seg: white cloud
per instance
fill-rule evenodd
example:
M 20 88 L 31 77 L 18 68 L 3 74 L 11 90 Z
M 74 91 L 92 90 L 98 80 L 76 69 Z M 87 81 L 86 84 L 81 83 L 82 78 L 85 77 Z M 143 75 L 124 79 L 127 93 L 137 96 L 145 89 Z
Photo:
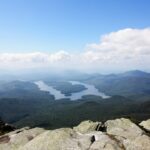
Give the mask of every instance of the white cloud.
M 108 63 L 111 63 L 112 67 L 121 68 L 133 68 L 146 69 L 149 67 L 150 59 L 150 28 L 142 29 L 135 29 L 127 28 L 129 29 L 118 30 L 120 31 L 110 33 L 102 36 L 99 43 L 97 43 L 87 44 L 88 53 L 91 52 L 91 56 L 95 54 L 94 60 L 98 60 L 99 63 L 102 62 L 106 63 L 106 68 Z
M 128 28 L 130 29 L 125 29 L 117 31 L 118 32 L 113 32 L 109 34 L 107 34 L 101 37 L 100 42 L 101 43 L 95 44 L 96 43 L 90 44 L 88 44 L 88 49 L 97 50 L 100 52 L 111 52 L 116 53 L 120 52 L 125 55 L 129 55 L 133 53 L 136 54 L 144 54 L 142 55 L 149 54 L 150 52 L 150 28 L 142 29 L 132 29 Z
M 44 66 L 50 67 L 54 67 L 64 69 L 71 69 L 90 70 L 107 71 L 111 70 L 111 71 L 115 70 L 142 69 L 148 69 L 150 62 L 150 28 L 142 29 L 133 29 L 127 28 L 129 29 L 118 30 L 120 31 L 110 33 L 102 36 L 99 43 L 95 43 L 87 44 L 86 50 L 78 54 L 74 54 L 63 51 L 61 51 L 54 53 L 35 52 L 33 53 L 0 53 L 0 67 L 12 67 L 16 68 L 18 67 L 27 68 L 46 67 Z
M 67 52 L 61 51 L 59 51 L 59 52 L 51 54 L 49 53 L 38 52 L 28 53 L 1 53 L 0 56 L 0 60 L 1 64 L 6 63 L 6 64 L 9 63 L 33 63 L 37 64 L 44 63 L 48 63 L 61 62 L 67 60 L 69 60 L 70 56 Z

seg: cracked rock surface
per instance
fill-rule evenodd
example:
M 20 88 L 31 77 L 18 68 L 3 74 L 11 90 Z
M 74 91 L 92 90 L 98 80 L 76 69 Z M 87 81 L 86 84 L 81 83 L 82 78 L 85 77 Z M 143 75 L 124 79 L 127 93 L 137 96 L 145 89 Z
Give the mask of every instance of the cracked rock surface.
M 149 122 L 144 121 L 139 125 L 137 125 L 128 119 L 122 118 L 121 119 L 109 120 L 103 124 L 101 122 L 85 121 L 82 122 L 77 126 L 72 129 L 70 128 L 62 128 L 54 130 L 47 130 L 40 128 L 35 128 L 31 129 L 27 128 L 19 129 L 1 136 L 0 137 L 0 150 L 150 150 L 150 140 L 149 131 L 145 132 L 145 128 L 148 131 L 150 127 Z

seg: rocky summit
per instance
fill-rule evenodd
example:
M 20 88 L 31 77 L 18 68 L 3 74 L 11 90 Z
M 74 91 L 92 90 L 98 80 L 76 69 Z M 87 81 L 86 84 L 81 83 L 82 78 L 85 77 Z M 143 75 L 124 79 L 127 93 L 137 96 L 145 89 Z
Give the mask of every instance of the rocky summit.
M 33 128 L 31 129 L 27 127 L 10 132 L 0 136 L 0 150 L 150 150 L 150 136 L 149 132 L 150 128 L 150 120 L 143 121 L 138 125 L 128 119 L 122 118 L 121 119 L 109 120 L 104 123 L 99 122 L 87 121 L 82 122 L 77 126 L 73 128 L 62 128 L 54 130 L 47 130 L 40 128 Z

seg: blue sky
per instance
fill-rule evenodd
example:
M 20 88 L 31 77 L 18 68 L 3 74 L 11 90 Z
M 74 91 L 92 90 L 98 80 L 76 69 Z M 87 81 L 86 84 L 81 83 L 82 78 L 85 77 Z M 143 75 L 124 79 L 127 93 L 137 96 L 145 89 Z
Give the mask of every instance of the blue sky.
M 120 30 L 126 28 L 136 28 L 140 29 L 149 27 L 150 23 L 150 0 L 0 0 L 0 52 L 31 52 L 36 51 L 49 52 L 53 52 L 63 50 L 74 53 L 83 51 L 88 43 L 95 43 L 99 42 L 100 36 L 107 33 L 114 31 Z
M 65 70 L 71 69 L 92 72 L 118 72 L 136 69 L 139 69 L 145 71 L 150 71 L 149 65 L 150 61 L 150 0 L 0 0 L 0 69 L 6 69 L 10 70 L 21 69 L 42 69 L 44 68 L 52 70 L 52 69 Z

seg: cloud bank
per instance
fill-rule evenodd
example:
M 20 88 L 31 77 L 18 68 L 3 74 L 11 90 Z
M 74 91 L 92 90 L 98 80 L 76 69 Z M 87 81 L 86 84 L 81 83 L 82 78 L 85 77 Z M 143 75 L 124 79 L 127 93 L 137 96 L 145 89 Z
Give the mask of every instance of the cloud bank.
M 0 68 L 12 68 L 17 69 L 22 68 L 43 68 L 45 67 L 50 69 L 53 68 L 64 70 L 65 69 L 72 69 L 85 71 L 106 72 L 110 72 L 122 70 L 138 69 L 149 70 L 150 58 L 150 28 L 140 29 L 136 29 L 129 28 L 123 29 L 118 31 L 109 33 L 101 36 L 99 43 L 90 43 L 85 46 L 85 50 L 77 54 L 69 53 L 65 51 L 59 51 L 55 53 L 34 52 L 30 53 L 0 53 Z

